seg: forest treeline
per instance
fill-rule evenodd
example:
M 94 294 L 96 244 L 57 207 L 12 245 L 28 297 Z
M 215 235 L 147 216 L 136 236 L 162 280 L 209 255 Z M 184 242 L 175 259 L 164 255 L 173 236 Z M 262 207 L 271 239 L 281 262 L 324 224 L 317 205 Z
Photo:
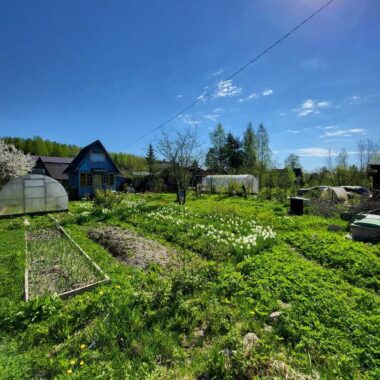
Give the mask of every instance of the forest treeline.
M 260 124 L 256 130 L 250 122 L 241 137 L 225 131 L 224 127 L 219 123 L 210 134 L 210 141 L 211 145 L 206 156 L 205 165 L 207 169 L 219 174 L 252 174 L 260 178 L 260 188 L 272 188 L 289 189 L 296 185 L 294 168 L 302 168 L 299 155 L 291 153 L 285 158 L 283 165 L 273 161 L 270 145 L 270 137 L 264 125 Z M 358 185 L 369 186 L 370 182 L 367 172 L 367 168 L 370 163 L 374 163 L 380 161 L 380 146 L 379 142 L 369 139 L 357 141 L 356 163 L 349 164 L 349 155 L 344 147 L 339 153 L 334 153 L 330 150 L 326 157 L 325 165 L 310 172 L 304 171 L 302 183 L 309 186 L 322 185 L 336 186 L 341 185 Z
M 42 156 L 65 157 L 75 157 L 81 149 L 78 145 L 60 143 L 42 138 L 38 136 L 32 138 L 4 137 L 3 140 L 7 143 L 15 145 L 16 148 L 24 152 L 33 155 Z M 120 170 L 126 174 L 135 171 L 145 171 L 147 168 L 146 162 L 144 158 L 132 154 L 122 153 L 112 153 L 111 151 L 110 155 Z

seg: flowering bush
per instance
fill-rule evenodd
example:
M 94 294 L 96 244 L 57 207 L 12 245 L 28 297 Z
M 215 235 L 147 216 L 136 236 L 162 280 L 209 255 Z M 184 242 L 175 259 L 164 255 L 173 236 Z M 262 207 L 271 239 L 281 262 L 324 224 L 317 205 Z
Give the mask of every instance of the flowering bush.
M 154 211 L 149 212 L 144 215 L 144 227 L 150 231 L 171 232 L 173 236 L 172 240 L 189 248 L 197 247 L 194 242 L 199 239 L 204 244 L 198 244 L 198 251 L 209 256 L 219 256 L 218 253 L 226 254 L 240 258 L 255 252 L 259 246 L 261 249 L 264 245 L 268 245 L 272 242 L 276 235 L 271 227 L 265 227 L 257 224 L 255 220 L 246 220 L 240 217 L 232 217 L 228 218 L 217 214 L 203 215 L 199 215 L 183 207 L 177 206 L 166 206 Z M 141 225 L 141 218 L 139 218 L 139 225 Z M 207 247 L 209 251 L 205 250 Z
M 140 195 L 129 195 L 106 192 L 98 192 L 92 210 L 93 215 L 103 220 L 114 217 L 120 218 L 148 231 L 159 234 L 168 240 L 194 250 L 206 256 L 222 258 L 228 256 L 240 259 L 272 244 L 276 235 L 272 227 L 264 226 L 249 218 L 243 218 L 239 216 L 228 216 L 218 213 L 214 213 L 205 215 L 191 211 L 187 208 L 176 204 L 163 206 L 149 202 Z M 82 211 L 81 215 L 88 217 L 87 211 Z

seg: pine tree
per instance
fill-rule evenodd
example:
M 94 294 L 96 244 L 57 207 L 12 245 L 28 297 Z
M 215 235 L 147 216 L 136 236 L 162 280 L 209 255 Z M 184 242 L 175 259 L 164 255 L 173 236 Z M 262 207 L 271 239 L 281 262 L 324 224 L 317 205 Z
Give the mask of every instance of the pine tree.
M 252 126 L 251 121 L 249 123 L 243 137 L 243 154 L 244 156 L 243 161 L 243 165 L 249 173 L 253 173 L 255 169 L 256 165 L 257 157 L 257 141 L 255 133 Z
M 149 144 L 146 156 L 145 155 L 145 159 L 148 169 L 149 173 L 151 177 L 155 174 L 154 173 L 156 162 L 156 158 L 153 146 L 151 145 L 153 144 Z
M 227 168 L 228 172 L 237 173 L 242 165 L 243 161 L 243 155 L 242 146 L 241 142 L 238 137 L 233 136 L 231 132 L 229 132 L 226 139 L 226 143 L 224 149 L 225 154 L 226 158 Z
M 226 164 L 225 159 L 224 149 L 226 142 L 226 137 L 225 132 L 223 126 L 219 123 L 216 127 L 214 131 L 210 133 L 210 138 L 212 146 L 209 150 L 207 154 L 206 161 L 206 166 L 217 173 L 224 173 Z

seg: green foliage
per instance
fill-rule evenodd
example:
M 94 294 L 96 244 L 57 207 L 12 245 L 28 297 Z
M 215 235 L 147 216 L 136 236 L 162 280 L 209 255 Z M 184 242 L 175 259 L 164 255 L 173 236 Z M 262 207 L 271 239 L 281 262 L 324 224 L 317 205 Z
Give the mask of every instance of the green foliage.
M 59 143 L 54 141 L 47 140 L 37 136 L 25 139 L 16 137 L 5 137 L 3 138 L 6 143 L 14 144 L 16 148 L 26 153 L 34 155 L 64 157 L 73 157 L 77 155 L 81 148 L 75 145 Z M 133 171 L 146 171 L 147 166 L 144 158 L 132 154 L 122 153 L 110 153 L 112 159 L 121 171 L 129 174 Z
M 73 157 L 79 153 L 80 149 L 78 146 L 69 144 L 57 143 L 58 142 L 43 139 L 40 137 L 36 136 L 28 139 L 16 137 L 5 137 L 4 139 L 7 143 L 11 143 L 15 145 L 17 149 L 21 150 L 25 153 L 29 153 L 33 155 L 49 156 L 64 157 Z
M 378 247 L 345 240 L 340 232 L 325 232 L 330 221 L 315 216 L 288 217 L 284 204 L 248 198 L 213 196 L 189 199 L 186 207 L 174 206 L 174 196 L 162 194 L 141 196 L 99 192 L 94 202 L 74 202 L 69 205 L 72 216 L 58 215 L 73 238 L 111 278 L 110 284 L 65 300 L 54 297 L 37 298 L 28 304 L 21 301 L 23 281 L 23 229 L 8 230 L 8 221 L 0 221 L 0 256 L 20 250 L 20 263 L 16 264 L 10 260 L 0 261 L 6 279 L 0 278 L 1 290 L 8 288 L 0 308 L 0 379 L 57 378 L 73 378 L 132 379 L 210 379 L 289 378 L 328 379 L 377 378 L 379 374 L 378 348 L 380 344 L 379 325 L 380 321 L 379 300 L 368 280 L 372 276 L 378 280 L 378 273 L 371 269 Z M 176 249 L 176 262 L 168 268 L 150 267 L 145 271 L 124 265 L 87 237 L 87 229 L 98 222 L 134 229 Z M 259 237 L 258 226 L 273 226 L 277 237 L 267 239 L 249 248 L 248 244 L 236 247 L 226 237 L 232 234 L 234 239 L 251 235 L 253 230 Z M 48 222 L 46 217 L 32 218 L 32 223 L 42 227 Z M 247 336 L 253 333 L 256 338 L 247 346 Z M 82 214 L 82 225 L 76 222 Z M 297 247 L 297 235 L 301 243 Z
M 380 287 L 380 256 L 380 248 L 373 247 L 367 244 L 354 242 L 342 236 L 338 236 L 330 232 L 317 232 L 311 231 L 288 233 L 285 240 L 298 249 L 301 254 L 308 258 L 316 261 L 327 268 L 333 268 L 337 270 L 342 278 L 357 286 L 372 289 L 379 293 Z

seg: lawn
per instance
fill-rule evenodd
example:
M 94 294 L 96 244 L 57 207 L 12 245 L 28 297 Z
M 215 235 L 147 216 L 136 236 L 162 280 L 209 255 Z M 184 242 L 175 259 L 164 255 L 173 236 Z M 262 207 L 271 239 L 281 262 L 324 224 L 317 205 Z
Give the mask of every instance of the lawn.
M 330 224 L 346 227 L 343 221 L 312 216 L 290 217 L 284 204 L 249 198 L 206 196 L 198 198 L 190 196 L 185 207 L 176 205 L 172 194 L 140 195 L 102 194 L 93 202 L 71 202 L 69 214 L 56 215 L 64 228 L 88 254 L 110 276 L 110 283 L 63 301 L 53 294 L 36 298 L 27 303 L 23 302 L 25 230 L 46 228 L 51 222 L 48 217 L 29 218 L 31 226 L 26 228 L 21 219 L 0 221 L 0 379 L 58 378 L 105 379 L 246 379 L 250 378 L 327 379 L 374 379 L 380 377 L 379 365 L 380 329 L 379 274 L 380 246 L 348 241 L 345 230 L 329 231 Z M 129 230 L 165 245 L 176 253 L 173 263 L 165 268 L 153 263 L 145 269 L 127 265 L 113 256 L 90 238 L 88 231 L 99 226 L 111 226 Z

